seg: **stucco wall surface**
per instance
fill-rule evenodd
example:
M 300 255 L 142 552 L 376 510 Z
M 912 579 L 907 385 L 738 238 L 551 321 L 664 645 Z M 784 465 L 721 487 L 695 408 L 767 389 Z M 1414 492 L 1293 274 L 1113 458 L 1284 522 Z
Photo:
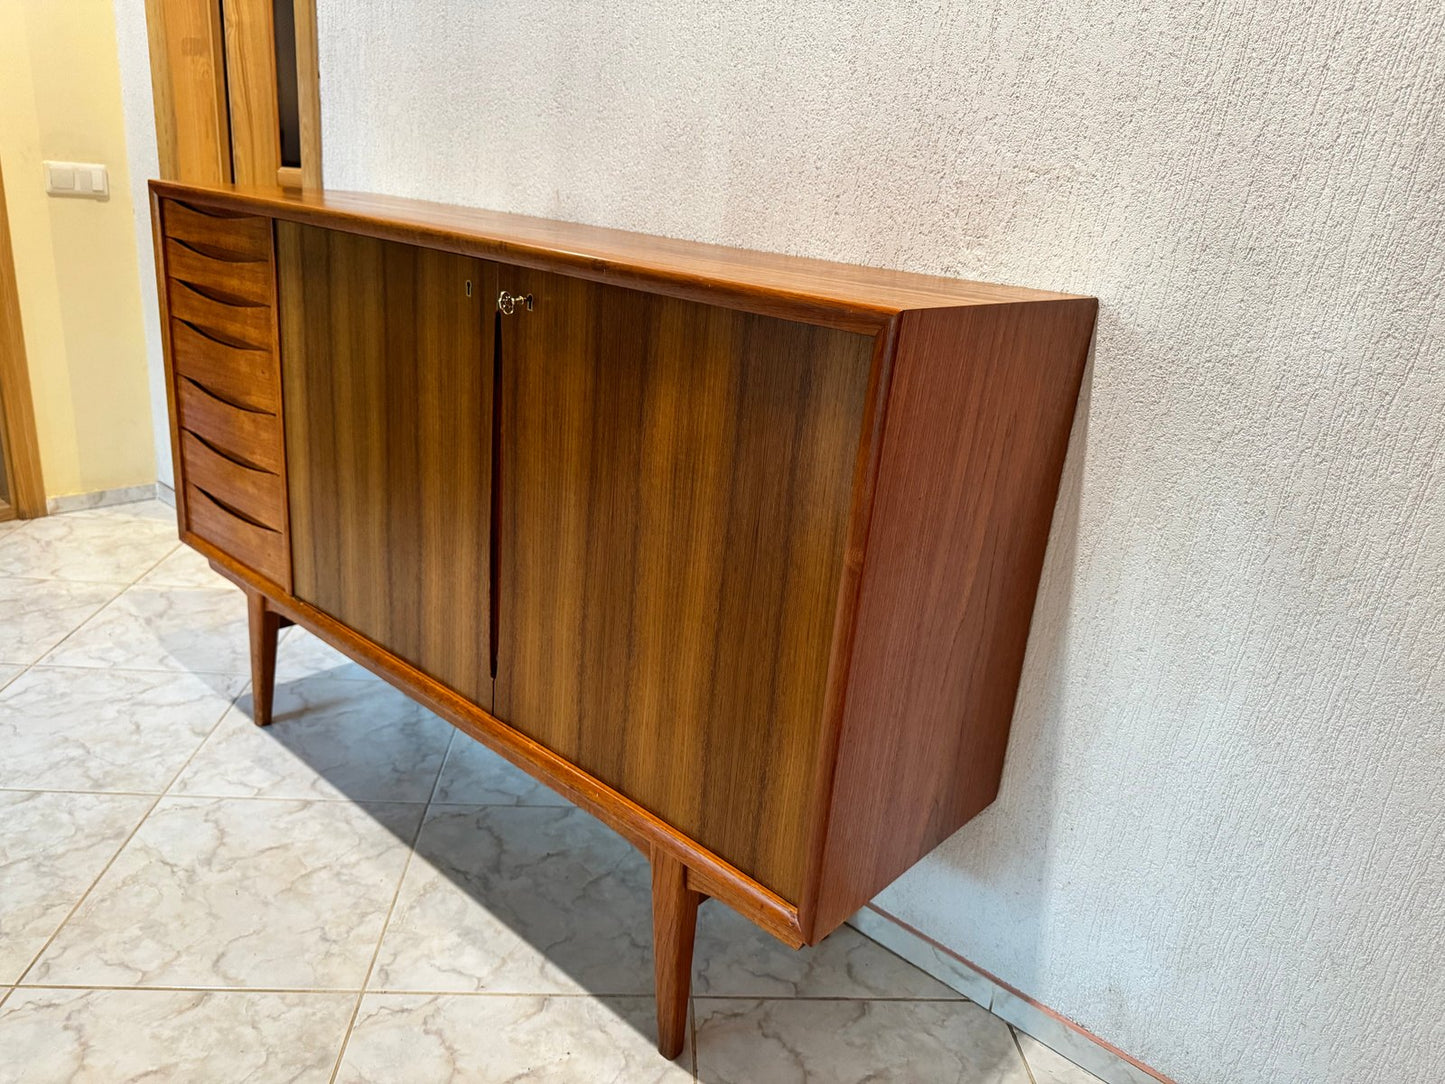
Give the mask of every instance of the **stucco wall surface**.
M 1437 1080 L 1445 1035 L 1445 781 L 1445 8 L 1436 1 L 1180 4 L 979 0 L 975 3 L 713 4 L 318 0 L 326 184 L 464 203 L 758 248 L 1095 294 L 1102 300 L 1094 361 L 1074 432 L 1000 800 L 885 893 L 879 903 L 993 973 L 1183 1083 Z

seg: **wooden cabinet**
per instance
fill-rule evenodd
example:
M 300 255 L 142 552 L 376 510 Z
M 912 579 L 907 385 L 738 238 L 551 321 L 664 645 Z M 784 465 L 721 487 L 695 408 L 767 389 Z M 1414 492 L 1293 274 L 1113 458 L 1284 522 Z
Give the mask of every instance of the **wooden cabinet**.
M 619 830 L 652 860 L 660 1049 L 674 1056 L 682 1046 L 696 906 L 706 894 L 722 899 L 792 946 L 815 942 L 995 797 L 1056 492 L 1096 307 L 1092 299 L 797 260 L 510 216 L 348 194 L 205 189 L 153 182 L 153 210 L 163 283 L 181 534 L 249 595 L 258 723 L 268 721 L 276 628 L 298 621 Z

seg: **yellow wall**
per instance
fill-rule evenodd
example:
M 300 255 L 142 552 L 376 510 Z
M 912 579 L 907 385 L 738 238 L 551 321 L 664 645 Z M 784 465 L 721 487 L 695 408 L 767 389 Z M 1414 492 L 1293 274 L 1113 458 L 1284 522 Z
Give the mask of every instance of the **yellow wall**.
M 133 207 L 129 180 L 112 0 L 0 0 L 0 150 L 45 486 L 49 497 L 90 492 L 155 481 L 155 471 Z M 53 199 L 44 193 L 43 159 L 106 163 L 110 172 L 110 200 Z

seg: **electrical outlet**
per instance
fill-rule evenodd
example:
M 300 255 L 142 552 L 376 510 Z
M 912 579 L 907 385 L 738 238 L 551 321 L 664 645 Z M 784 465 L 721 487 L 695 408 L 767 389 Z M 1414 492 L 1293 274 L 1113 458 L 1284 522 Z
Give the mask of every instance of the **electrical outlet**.
M 46 173 L 46 193 L 54 196 L 102 199 L 108 199 L 108 168 L 103 164 L 48 161 L 43 162 Z

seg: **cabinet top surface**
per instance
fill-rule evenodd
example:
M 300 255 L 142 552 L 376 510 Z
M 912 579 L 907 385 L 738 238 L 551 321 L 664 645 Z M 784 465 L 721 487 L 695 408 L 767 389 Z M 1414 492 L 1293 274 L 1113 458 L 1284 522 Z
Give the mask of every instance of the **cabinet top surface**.
M 902 312 L 913 310 L 1073 299 L 1075 295 L 975 282 L 747 250 L 494 211 L 345 191 L 296 191 L 277 187 L 199 186 L 152 180 L 149 185 L 156 196 L 356 232 L 508 263 L 568 273 L 598 281 L 700 300 L 711 300 L 750 310 L 860 331 L 874 331 Z

